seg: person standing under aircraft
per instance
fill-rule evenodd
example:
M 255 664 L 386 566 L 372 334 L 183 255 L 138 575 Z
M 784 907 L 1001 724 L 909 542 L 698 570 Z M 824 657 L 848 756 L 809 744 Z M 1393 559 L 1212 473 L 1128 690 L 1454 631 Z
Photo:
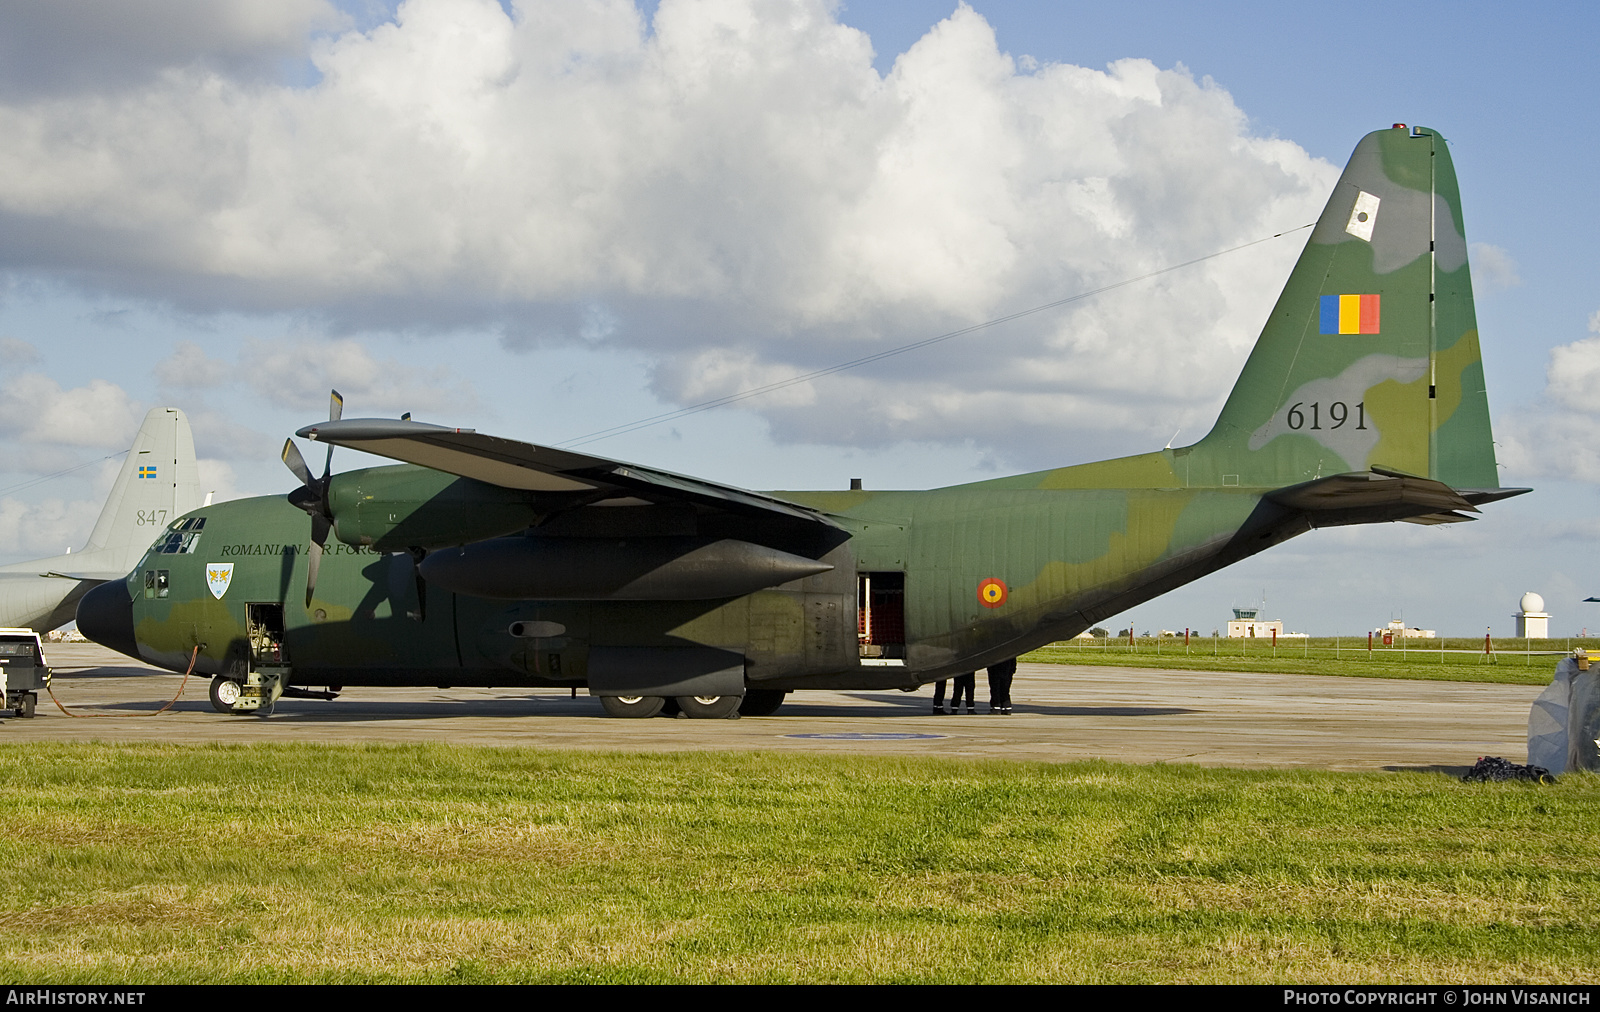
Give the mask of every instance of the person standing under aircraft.
M 964 693 L 968 715 L 976 713 L 974 700 L 975 690 L 975 672 L 967 672 L 956 676 L 953 680 L 953 691 L 951 701 L 951 714 L 959 713 L 962 698 Z
M 947 684 L 947 680 L 940 679 L 936 682 L 934 691 L 933 702 L 933 714 L 938 715 L 946 715 L 944 704 Z
M 1009 715 L 1013 711 L 1010 692 L 1012 682 L 1017 666 L 1015 658 L 988 667 L 987 672 L 990 690 L 990 714 Z

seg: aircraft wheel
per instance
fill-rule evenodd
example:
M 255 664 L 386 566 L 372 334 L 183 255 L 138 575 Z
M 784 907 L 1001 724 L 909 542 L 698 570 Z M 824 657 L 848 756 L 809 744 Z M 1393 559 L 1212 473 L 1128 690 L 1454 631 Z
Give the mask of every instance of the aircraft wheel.
M 600 696 L 603 707 L 610 716 L 622 718 L 650 718 L 659 714 L 665 703 L 665 698 L 657 696 Z
M 210 687 L 210 700 L 213 708 L 222 713 L 233 713 L 233 706 L 242 694 L 242 687 L 238 681 L 223 675 L 218 675 L 212 681 Z
M 37 700 L 37 697 L 35 693 L 30 692 L 23 694 L 17 709 L 17 716 L 21 718 L 31 718 L 35 716 Z
M 676 697 L 681 712 L 691 718 L 714 719 L 725 718 L 738 711 L 743 696 L 723 695 L 724 696 L 684 696 Z
M 776 712 L 785 700 L 787 693 L 782 690 L 766 690 L 753 689 L 747 690 L 738 708 L 739 712 L 742 716 L 769 716 Z

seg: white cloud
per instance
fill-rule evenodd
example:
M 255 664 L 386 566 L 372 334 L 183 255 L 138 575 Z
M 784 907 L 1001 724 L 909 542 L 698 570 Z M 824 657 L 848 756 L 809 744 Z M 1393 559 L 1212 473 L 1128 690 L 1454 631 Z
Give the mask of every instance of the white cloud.
M 208 356 L 200 346 L 190 341 L 180 341 L 169 356 L 156 364 L 153 370 L 155 378 L 165 386 L 183 389 L 201 389 L 214 388 L 230 379 L 230 368 L 227 362 Z
M 36 373 L 23 373 L 9 378 L 0 389 L 0 431 L 16 443 L 115 449 L 128 447 L 143 415 L 143 410 L 120 386 L 101 379 L 92 380 L 84 386 L 64 391 L 54 380 Z
M 37 364 L 40 360 L 40 356 L 36 348 L 27 342 L 13 338 L 5 337 L 0 337 L 0 361 L 9 366 L 25 366 Z
M 51 499 L 30 503 L 8 497 L 0 500 L 0 557 L 40 558 L 63 554 L 69 547 L 75 550 L 83 545 L 99 513 L 101 504 L 96 501 Z
M 1498 458 L 1506 467 L 1505 474 L 1516 483 L 1540 477 L 1600 482 L 1600 447 L 1594 439 L 1597 417 L 1589 413 L 1535 411 L 1531 412 L 1508 412 L 1496 430 L 1501 447 Z
M 1474 242 L 1469 245 L 1474 286 L 1477 291 L 1484 294 L 1520 286 L 1522 282 L 1518 264 L 1505 249 L 1491 244 Z
M 271 70 L 275 62 L 307 52 L 309 32 L 338 28 L 349 23 L 327 0 L 92 0 L 13 0 L 0 6 L 0 90 L 29 95 L 61 89 L 115 86 L 148 78 L 165 68 L 199 66 L 238 74 Z
M 241 355 L 241 367 L 257 394 L 271 402 L 308 412 L 307 423 L 326 419 L 330 388 L 339 390 L 352 418 L 473 406 L 477 397 L 471 385 L 442 368 L 426 369 L 406 365 L 394 359 L 376 359 L 361 342 L 353 339 L 303 339 L 299 340 L 249 340 Z
M 520 0 L 511 19 L 494 0 L 408 0 L 393 22 L 316 44 L 320 84 L 299 90 L 179 63 L 142 87 L 0 105 L 0 250 L 12 263 L 72 263 L 110 288 L 210 308 L 323 311 L 351 326 L 502 324 L 512 344 L 569 340 L 630 346 L 656 358 L 655 392 L 678 404 L 859 356 L 1145 273 L 1315 219 L 1337 173 L 1290 142 L 1255 138 L 1228 93 L 1183 71 L 1127 59 L 1103 71 L 1067 65 L 1016 66 L 981 16 L 962 5 L 879 76 L 867 36 L 838 22 L 827 0 L 663 0 L 647 33 L 641 14 L 622 0 Z M 780 440 L 1026 440 L 1059 456 L 1061 433 L 1077 426 L 1118 442 L 1139 443 L 1207 425 L 1301 246 L 1289 238 L 1052 313 L 749 406 L 765 415 Z M 264 393 L 300 407 L 323 402 L 329 373 L 345 372 L 353 409 L 433 409 L 454 396 L 361 359 L 363 352 L 322 342 L 287 354 L 251 352 Z M 1157 415 L 1130 407 L 1129 392 L 1163 405 Z
M 1547 395 L 1563 406 L 1577 411 L 1596 412 L 1600 407 L 1595 401 L 1596 391 L 1600 389 L 1600 337 L 1593 337 L 1552 348 L 1547 372 Z
M 1595 398 L 1600 386 L 1600 310 L 1588 318 L 1588 329 L 1594 336 L 1550 349 L 1543 400 L 1534 408 L 1508 413 L 1498 428 L 1503 449 L 1499 455 L 1513 475 L 1532 477 L 1554 477 L 1600 483 L 1600 444 L 1593 436 L 1600 425 L 1600 401 Z
M 222 502 L 241 497 L 242 493 L 238 487 L 235 470 L 229 462 L 208 458 L 198 458 L 197 467 L 202 495 L 211 495 L 214 502 Z

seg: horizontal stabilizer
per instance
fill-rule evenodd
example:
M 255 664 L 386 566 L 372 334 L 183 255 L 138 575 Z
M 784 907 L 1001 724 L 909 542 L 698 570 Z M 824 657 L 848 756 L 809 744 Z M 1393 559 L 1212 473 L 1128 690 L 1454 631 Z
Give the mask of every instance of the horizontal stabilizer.
M 1521 495 L 1531 492 L 1534 489 L 1527 487 L 1481 489 L 1475 488 L 1456 488 L 1457 493 L 1473 505 L 1478 506 Z
M 1426 523 L 1458 522 L 1473 519 L 1466 513 L 1478 513 L 1476 506 L 1459 492 L 1442 482 L 1393 472 L 1372 470 L 1335 475 L 1276 490 L 1265 497 L 1270 501 L 1303 514 L 1317 527 L 1350 524 L 1402 520 Z

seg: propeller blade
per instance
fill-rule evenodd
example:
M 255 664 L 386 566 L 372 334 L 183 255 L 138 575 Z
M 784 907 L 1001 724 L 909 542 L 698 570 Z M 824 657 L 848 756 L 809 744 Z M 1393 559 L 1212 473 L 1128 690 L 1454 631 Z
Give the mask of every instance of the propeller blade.
M 315 541 L 311 541 L 308 553 L 308 569 L 305 606 L 309 608 L 313 599 L 321 560 L 323 553 L 323 546 Z
M 301 453 L 291 439 L 286 439 L 282 454 L 282 460 L 302 483 L 307 486 L 311 485 L 313 480 L 311 474 Z
M 309 608 L 314 595 L 321 559 L 324 553 L 324 547 L 332 525 L 326 517 L 317 514 L 312 516 L 312 535 L 308 553 L 308 566 L 306 600 L 306 606 Z
M 344 403 L 342 395 L 335 389 L 330 391 L 330 406 L 329 421 L 337 421 L 341 419 Z M 334 448 L 330 443 L 326 454 L 323 481 L 325 484 L 331 472 L 331 460 Z

